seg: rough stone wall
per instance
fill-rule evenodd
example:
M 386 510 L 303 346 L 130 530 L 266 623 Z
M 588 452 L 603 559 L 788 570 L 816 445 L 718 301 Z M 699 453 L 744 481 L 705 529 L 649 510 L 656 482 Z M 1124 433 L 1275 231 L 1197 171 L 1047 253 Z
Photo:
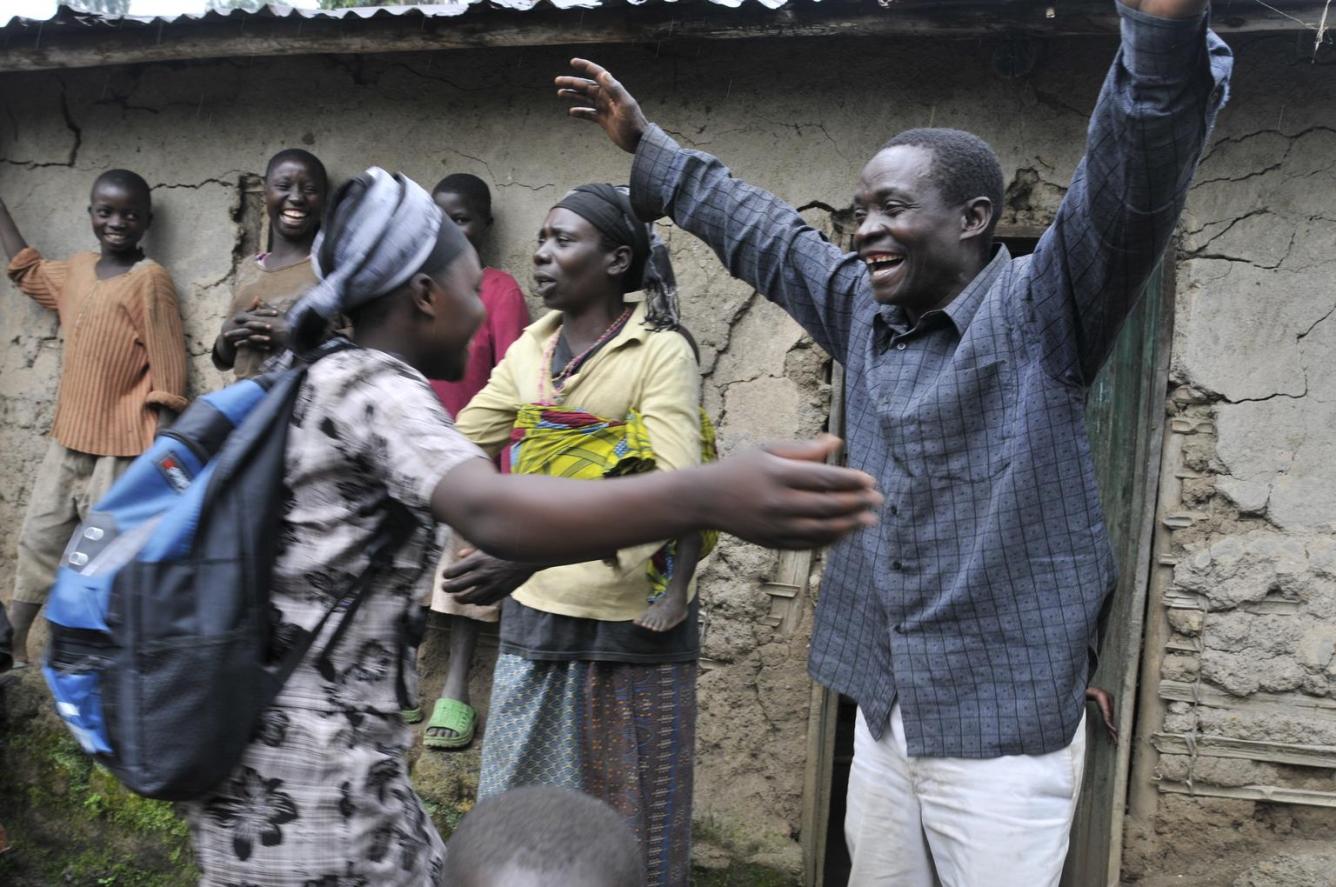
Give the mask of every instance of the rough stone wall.
M 1336 824 L 1336 554 L 1336 380 L 1330 371 L 1336 356 L 1336 211 L 1336 79 L 1329 64 L 1311 64 L 1311 45 L 1272 38 L 1241 41 L 1233 104 L 1223 116 L 1191 193 L 1181 240 L 1170 416 L 1152 601 L 1162 646 L 1146 650 L 1152 666 L 1142 673 L 1158 701 L 1142 712 L 1125 874 L 1155 880 L 1169 872 L 1202 884 L 1273 885 L 1307 883 L 1310 869 L 1332 874 L 1325 848 L 1311 843 Z M 1242 871 L 1259 856 L 1277 857 Z
M 564 120 L 549 83 L 573 51 L 555 48 L 440 54 L 224 61 L 0 76 L 0 188 L 30 240 L 55 257 L 92 244 L 82 212 L 92 175 L 114 164 L 138 169 L 154 186 L 156 225 L 146 245 L 175 275 L 185 315 L 196 392 L 222 383 L 207 357 L 237 263 L 259 242 L 253 190 L 266 158 L 281 146 L 304 145 L 323 158 L 337 180 L 371 163 L 402 170 L 428 186 L 447 171 L 476 172 L 494 185 L 497 220 L 490 260 L 525 279 L 533 233 L 547 207 L 568 187 L 589 180 L 625 180 L 628 162 L 591 128 Z M 914 125 L 960 126 L 980 133 L 996 146 L 1009 180 L 1007 223 L 1041 224 L 1049 218 L 1079 157 L 1087 117 L 1114 46 L 1108 39 L 1045 43 L 1033 74 L 1008 80 L 993 72 L 993 42 L 816 40 L 606 48 L 595 52 L 641 97 L 652 116 L 688 144 L 718 153 L 749 179 L 806 208 L 815 224 L 847 204 L 859 166 L 889 134 Z M 1251 50 L 1249 74 L 1208 164 L 1193 201 L 1189 249 L 1201 254 L 1185 266 L 1176 376 L 1203 394 L 1185 409 L 1220 416 L 1220 453 L 1209 445 L 1201 466 L 1262 498 L 1249 517 L 1232 517 L 1198 540 L 1204 548 L 1259 529 L 1266 538 L 1322 541 L 1311 498 L 1323 473 L 1321 421 L 1305 404 L 1332 410 L 1320 364 L 1324 283 L 1318 237 L 1320 166 L 1332 132 L 1314 129 L 1317 101 L 1296 99 L 1277 121 L 1280 98 L 1331 89 L 1330 73 L 1295 65 L 1289 43 L 1275 42 Z M 775 554 L 727 541 L 704 570 L 705 657 L 701 674 L 696 816 L 702 832 L 729 855 L 796 870 L 809 697 L 805 666 L 811 595 L 774 605 L 762 588 L 777 568 Z M 674 250 L 688 323 L 702 346 L 706 406 L 719 421 L 725 451 L 764 438 L 813 434 L 824 426 L 829 400 L 825 359 L 783 314 L 724 273 L 717 259 L 691 238 L 664 226 Z M 0 490 L 0 527 L 14 539 L 50 416 L 60 349 L 54 320 L 4 286 L 0 330 L 8 344 L 0 363 L 0 470 L 12 480 Z M 1257 671 L 1213 626 L 1234 609 L 1203 617 L 1221 664 L 1232 653 L 1235 672 Z M 1262 445 L 1275 428 L 1290 428 L 1294 447 Z M 12 548 L 0 552 L 0 585 L 12 581 Z M 1269 375 L 1237 372 L 1240 348 Z M 784 628 L 770 617 L 787 605 L 801 608 Z M 1250 173 L 1251 198 L 1224 181 Z M 1290 225 L 1295 238 L 1270 246 L 1281 225 Z M 1282 207 L 1269 197 L 1282 187 L 1293 198 Z M 1233 509 L 1217 494 L 1212 508 Z M 1267 200 L 1273 215 L 1254 214 Z

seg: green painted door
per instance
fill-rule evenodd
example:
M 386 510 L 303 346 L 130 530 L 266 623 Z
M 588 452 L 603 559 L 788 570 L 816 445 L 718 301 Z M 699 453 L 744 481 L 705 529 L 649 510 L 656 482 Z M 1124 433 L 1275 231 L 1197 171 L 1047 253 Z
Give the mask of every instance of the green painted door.
M 1072 831 L 1072 840 L 1063 881 L 1064 887 L 1100 887 L 1118 884 L 1123 814 L 1126 803 L 1136 685 L 1141 652 L 1155 495 L 1159 476 L 1173 316 L 1172 290 L 1163 266 L 1155 271 L 1088 396 L 1087 427 L 1097 470 L 1103 508 L 1119 570 L 1119 581 L 1103 617 L 1099 664 L 1091 685 L 1108 690 L 1115 698 L 1120 738 L 1116 747 L 1105 734 L 1094 705 L 1087 709 L 1087 757 L 1082 796 Z

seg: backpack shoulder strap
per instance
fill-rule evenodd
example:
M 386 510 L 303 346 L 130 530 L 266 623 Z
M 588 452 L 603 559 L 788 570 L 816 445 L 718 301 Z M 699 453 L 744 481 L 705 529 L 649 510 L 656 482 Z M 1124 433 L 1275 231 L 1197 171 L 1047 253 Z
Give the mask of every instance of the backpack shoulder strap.
M 352 590 L 335 603 L 325 618 L 340 609 L 344 609 L 344 614 L 317 661 L 317 668 L 326 680 L 334 680 L 335 673 L 331 655 L 339 644 L 359 609 L 372 590 L 372 578 L 388 566 L 393 556 L 412 534 L 417 525 L 407 509 L 392 503 L 389 513 L 382 522 L 370 545 L 370 561 Z
M 332 652 L 339 644 L 360 607 L 372 590 L 372 579 L 388 565 L 395 552 L 407 541 L 417 524 L 404 508 L 394 507 L 382 522 L 371 542 L 369 563 L 350 590 L 331 605 L 316 625 L 287 650 L 273 673 L 265 704 L 269 704 L 303 660 L 331 617 L 342 609 L 345 613 L 316 662 L 317 669 L 326 680 L 333 680 L 336 675 L 331 656 Z

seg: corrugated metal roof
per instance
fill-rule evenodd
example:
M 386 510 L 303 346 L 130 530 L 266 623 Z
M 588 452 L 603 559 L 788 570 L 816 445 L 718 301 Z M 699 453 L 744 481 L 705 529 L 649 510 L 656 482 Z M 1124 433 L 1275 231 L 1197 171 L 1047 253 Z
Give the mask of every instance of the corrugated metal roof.
M 1119 25 L 1111 0 L 752 0 L 446 0 L 423 6 L 361 7 L 333 10 L 311 8 L 318 0 L 291 0 L 308 8 L 276 3 L 244 9 L 208 9 L 209 0 L 129 0 L 128 11 L 125 0 L 0 0 L 0 73 L 236 57 L 259 57 L 294 54 L 355 54 L 529 46 L 576 45 L 753 38 L 928 37 L 1111 35 Z M 1222 32 L 1320 30 L 1331 0 L 1215 0 L 1213 25 Z
M 590 9 L 621 5 L 640 6 L 649 3 L 674 3 L 678 0 L 452 0 L 448 2 L 419 5 L 365 6 L 337 9 L 306 8 L 279 3 L 261 5 L 254 9 L 209 7 L 207 0 L 132 0 L 126 13 L 107 12 L 109 4 L 92 0 L 5 0 L 0 5 L 0 25 L 64 21 L 75 21 L 92 26 L 100 22 L 113 23 L 127 21 L 143 24 L 168 24 L 184 20 L 226 20 L 230 18 L 274 18 L 341 19 L 351 17 L 365 19 L 381 16 L 418 15 L 427 18 L 448 18 L 463 15 L 475 6 L 525 12 L 544 6 L 560 9 Z M 774 10 L 785 6 L 791 0 L 706 0 L 712 5 L 736 9 L 748 3 Z M 886 5 L 894 0 L 882 0 Z

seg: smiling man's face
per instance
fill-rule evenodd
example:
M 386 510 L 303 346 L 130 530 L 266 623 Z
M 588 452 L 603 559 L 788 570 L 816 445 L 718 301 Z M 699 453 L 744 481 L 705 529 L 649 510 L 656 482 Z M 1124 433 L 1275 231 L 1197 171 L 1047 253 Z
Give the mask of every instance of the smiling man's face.
M 855 248 L 868 267 L 874 297 L 880 303 L 898 305 L 920 314 L 942 305 L 958 291 L 961 274 L 973 275 L 972 254 L 961 245 L 966 207 L 947 205 L 932 175 L 933 151 L 917 145 L 899 145 L 881 150 L 862 169 L 854 199 L 855 218 L 859 224 L 855 236 Z

